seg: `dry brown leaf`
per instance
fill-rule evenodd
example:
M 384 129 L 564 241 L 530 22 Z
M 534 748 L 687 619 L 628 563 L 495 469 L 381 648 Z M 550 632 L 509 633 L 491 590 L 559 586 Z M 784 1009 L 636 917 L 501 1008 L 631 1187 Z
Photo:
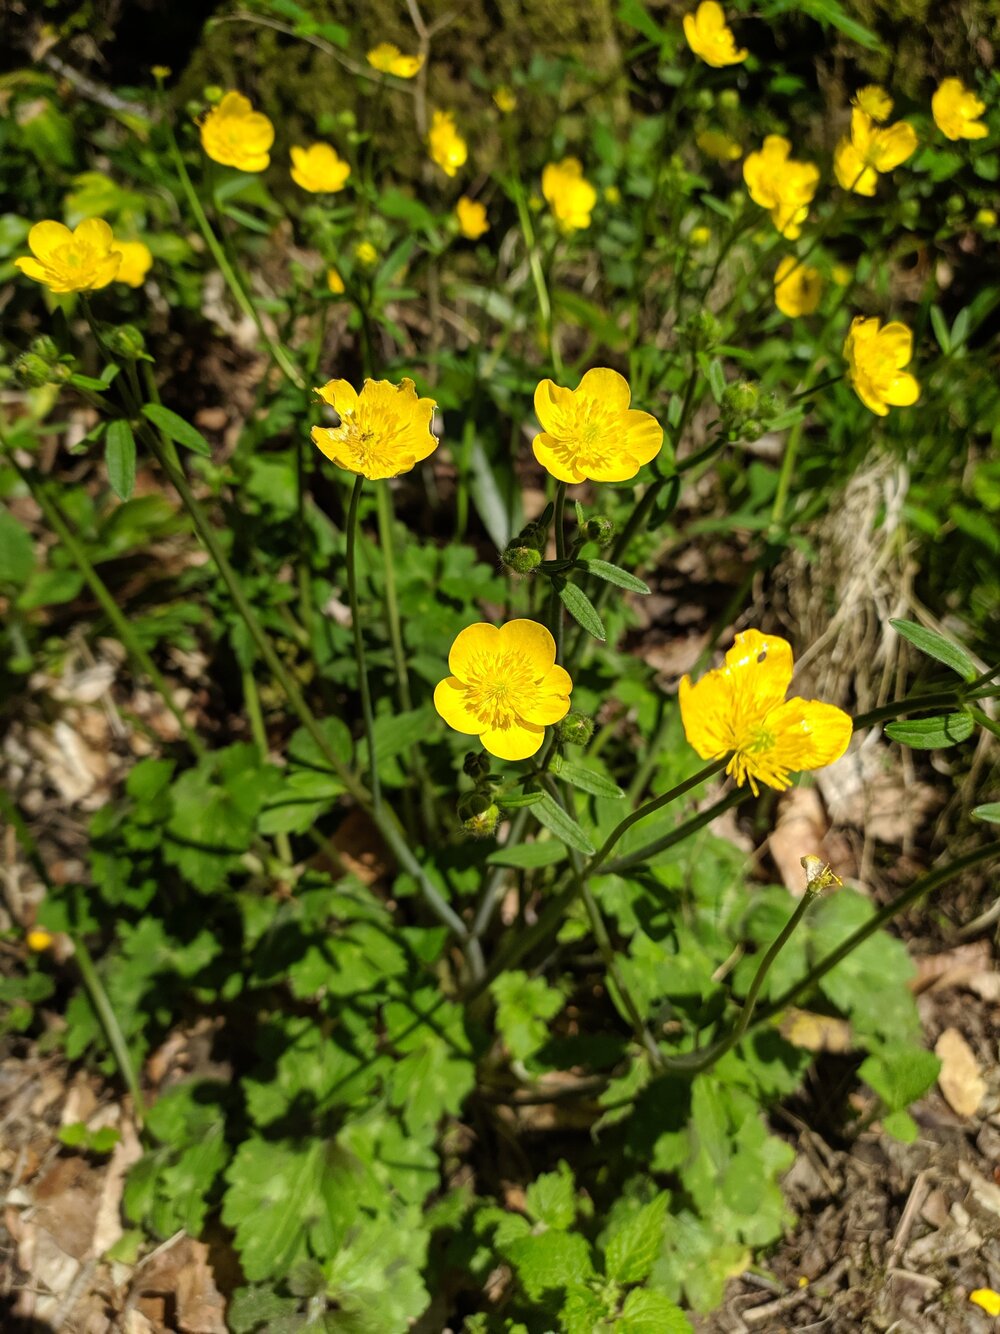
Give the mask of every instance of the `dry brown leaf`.
M 846 1052 L 851 1050 L 853 1038 L 850 1024 L 844 1019 L 793 1008 L 787 1012 L 778 1029 L 783 1037 L 794 1046 L 814 1052 Z
M 948 1028 L 941 1034 L 935 1046 L 935 1052 L 942 1064 L 938 1082 L 945 1099 L 956 1114 L 967 1117 L 973 1116 L 977 1111 L 987 1090 L 975 1056 L 962 1034 L 956 1028 Z
M 909 983 L 910 989 L 918 994 L 930 989 L 940 991 L 947 988 L 970 987 L 973 979 L 982 974 L 991 957 L 991 947 L 989 941 L 984 939 L 959 946 L 945 952 L 929 955 L 918 956 L 914 961 L 917 969 L 916 975 Z
M 806 855 L 822 855 L 822 844 L 828 828 L 828 823 L 818 791 L 811 788 L 793 788 L 783 794 L 779 802 L 777 824 L 769 839 L 769 850 L 787 889 L 797 898 L 801 898 L 806 889 L 806 878 L 800 859 Z

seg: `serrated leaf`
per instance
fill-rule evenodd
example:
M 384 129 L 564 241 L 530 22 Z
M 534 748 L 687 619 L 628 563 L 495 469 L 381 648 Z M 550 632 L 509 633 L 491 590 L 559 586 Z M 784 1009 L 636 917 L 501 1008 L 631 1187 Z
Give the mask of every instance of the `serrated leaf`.
M 170 439 L 183 447 L 205 457 L 211 457 L 211 449 L 208 443 L 198 430 L 175 412 L 158 403 L 145 403 L 141 409 L 144 416 Z
M 564 1003 L 564 995 L 540 977 L 531 978 L 521 970 L 508 970 L 493 981 L 491 991 L 497 1003 L 497 1028 L 515 1060 L 524 1061 L 542 1046 L 549 1036 L 549 1022 L 562 1010 Z M 556 1223 L 529 1205 L 534 1214 L 550 1226 L 570 1226 Z
M 595 852 L 595 848 L 579 825 L 545 792 L 541 801 L 535 804 L 532 809 L 539 821 L 567 846 L 589 856 Z
M 950 641 L 941 634 L 912 622 L 900 619 L 891 619 L 890 624 L 897 632 L 921 652 L 941 662 L 969 682 L 975 679 L 978 673 L 975 663 L 963 647 Z
M 606 631 L 599 615 L 590 600 L 579 587 L 571 583 L 564 583 L 559 588 L 559 597 L 565 608 L 582 627 L 595 638 L 603 642 L 606 640 Z
M 921 1047 L 904 1043 L 891 1043 L 882 1047 L 877 1054 L 870 1055 L 859 1068 L 858 1074 L 881 1098 L 890 1112 L 904 1110 L 919 1098 L 933 1085 L 941 1070 L 941 1062 L 937 1056 Z
M 557 773 L 560 779 L 581 790 L 600 798 L 611 799 L 624 799 L 626 794 L 619 786 L 602 775 L 582 766 L 563 761 L 557 768 L 553 765 L 553 771 Z
M 669 1195 L 662 1193 L 617 1227 L 608 1240 L 605 1249 L 605 1270 L 609 1279 L 622 1284 L 638 1283 L 647 1278 L 662 1247 L 665 1218 Z
M 113 421 L 108 425 L 105 437 L 105 460 L 110 486 L 120 500 L 127 501 L 131 496 L 134 489 L 136 474 L 136 446 L 130 423 L 121 417 Z
M 509 848 L 500 848 L 491 853 L 486 859 L 488 864 L 521 869 L 535 869 L 555 864 L 565 858 L 566 850 L 563 844 L 555 839 L 522 844 Z
M 972 735 L 976 723 L 968 713 L 962 712 L 919 719 L 895 722 L 887 725 L 884 732 L 893 740 L 915 749 L 927 749 L 944 748 L 960 743 Z
M 1000 824 L 1000 802 L 995 802 L 978 806 L 972 809 L 971 814 L 974 818 L 987 822 L 996 824 Z
M 615 1327 L 616 1334 L 692 1334 L 693 1327 L 684 1312 L 662 1292 L 648 1289 L 635 1289 L 626 1296 L 620 1318 Z
M 589 559 L 576 562 L 590 573 L 603 580 L 621 588 L 638 593 L 648 595 L 651 591 L 647 584 L 636 576 L 625 570 L 611 563 L 598 559 Z
M 551 1230 L 546 1232 L 516 1239 L 506 1247 L 506 1256 L 516 1268 L 518 1277 L 531 1301 L 539 1301 L 546 1291 L 584 1284 L 594 1273 L 587 1241 L 577 1233 Z
M 528 1186 L 525 1195 L 525 1207 L 529 1215 L 538 1223 L 544 1224 L 547 1228 L 566 1231 L 571 1228 L 577 1212 L 575 1179 L 568 1162 L 560 1160 L 556 1171 L 542 1174 Z

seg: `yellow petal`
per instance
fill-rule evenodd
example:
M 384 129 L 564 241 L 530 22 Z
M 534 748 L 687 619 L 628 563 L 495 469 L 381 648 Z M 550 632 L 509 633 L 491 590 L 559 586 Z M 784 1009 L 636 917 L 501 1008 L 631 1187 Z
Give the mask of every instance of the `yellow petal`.
M 623 412 L 629 408 L 631 397 L 628 381 L 618 372 L 607 368 L 595 368 L 586 372 L 582 378 L 576 393 L 600 400 L 604 406 Z
M 514 761 L 528 758 L 535 754 L 541 746 L 544 735 L 544 727 L 515 719 L 507 727 L 488 730 L 482 733 L 480 738 L 485 749 L 498 758 Z
M 989 1316 L 995 1318 L 1000 1316 L 1000 1293 L 990 1288 L 976 1289 L 969 1294 L 968 1300 L 979 1307 Z
M 231 91 L 226 93 L 218 104 L 216 111 L 222 115 L 240 117 L 251 114 L 253 110 L 252 104 L 248 98 L 236 91 Z
M 500 629 L 488 623 L 480 623 L 469 626 L 458 634 L 449 653 L 448 664 L 452 674 L 462 680 L 468 680 L 469 675 L 475 671 L 479 661 L 484 656 L 491 658 L 497 654 L 500 648 Z
M 452 676 L 440 681 L 435 689 L 433 698 L 435 709 L 445 722 L 456 731 L 468 735 L 479 735 L 483 730 L 483 723 L 467 708 L 465 687 L 456 677 Z
M 108 250 L 114 242 L 113 230 L 105 220 L 98 218 L 89 218 L 79 223 L 72 236 L 76 242 L 91 246 L 99 250 Z
M 334 409 L 341 418 L 356 412 L 358 401 L 358 394 L 346 379 L 334 379 L 329 381 L 324 386 L 314 389 L 320 398 Z
M 920 388 L 919 383 L 913 375 L 905 372 L 899 372 L 894 378 L 886 393 L 886 402 L 892 406 L 909 406 L 918 401 L 920 394 Z
M 907 365 L 912 357 L 913 336 L 911 331 L 906 325 L 899 321 L 893 321 L 886 324 L 881 330 L 879 337 L 880 344 L 892 357 L 897 368 L 901 369 Z
M 557 432 L 562 413 L 572 404 L 573 391 L 556 385 L 551 379 L 543 379 L 536 387 L 534 394 L 534 404 L 536 415 L 544 431 Z
M 530 664 L 536 680 L 541 680 L 552 668 L 555 661 L 556 647 L 554 638 L 545 626 L 530 619 L 518 618 L 504 624 L 499 630 L 499 650 L 523 655 Z
M 795 697 L 780 705 L 767 715 L 767 730 L 774 736 L 774 746 L 769 756 L 780 768 L 792 773 L 821 768 L 834 762 L 845 752 L 851 738 L 853 725 L 850 716 L 836 706 L 823 702 Z
M 28 233 L 27 244 L 34 255 L 43 262 L 49 259 L 56 248 L 66 245 L 72 238 L 72 232 L 63 224 L 55 221 L 47 220 L 34 224 Z
M 720 757 L 732 748 L 732 692 L 730 684 L 722 672 L 709 672 L 693 685 L 688 675 L 682 678 L 679 688 L 679 702 L 682 722 L 687 740 L 702 759 L 710 759 Z
M 358 475 L 358 470 L 353 464 L 348 450 L 345 444 L 339 437 L 337 431 L 315 425 L 311 430 L 311 438 L 313 442 L 327 458 L 339 466 Z
M 623 439 L 623 447 L 641 464 L 646 464 L 656 457 L 662 448 L 664 437 L 663 429 L 655 417 L 651 414 L 644 411 L 632 409 L 627 411 Z
M 570 701 L 567 695 L 539 691 L 538 695 L 530 701 L 523 701 L 518 704 L 518 715 L 523 721 L 536 725 L 551 725 L 563 718 L 569 710 Z
M 40 283 L 48 285 L 49 281 L 49 271 L 37 260 L 30 257 L 19 257 L 14 260 L 15 267 L 28 277 Z
M 575 471 L 567 460 L 561 457 L 555 447 L 557 442 L 546 432 L 541 432 L 533 438 L 532 449 L 536 459 L 556 480 L 572 484 L 579 483 L 587 479 L 583 471 Z
M 735 635 L 734 645 L 725 655 L 726 668 L 739 683 L 739 688 L 752 695 L 756 706 L 763 706 L 765 710 L 784 700 L 793 672 L 793 657 L 790 644 L 780 636 L 764 634 L 754 628 Z

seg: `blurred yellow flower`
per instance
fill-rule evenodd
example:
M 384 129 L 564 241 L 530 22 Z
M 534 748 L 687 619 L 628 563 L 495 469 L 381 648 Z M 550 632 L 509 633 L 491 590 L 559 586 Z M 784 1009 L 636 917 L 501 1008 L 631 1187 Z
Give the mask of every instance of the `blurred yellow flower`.
M 15 266 L 28 277 L 44 285 L 55 294 L 99 289 L 108 285 L 117 275 L 122 263 L 122 252 L 116 248 L 112 229 L 105 220 L 90 217 L 79 223 L 73 231 L 60 222 L 48 220 L 34 224 L 28 233 L 27 244 L 34 257 L 23 256 L 15 259 Z
M 458 132 L 452 112 L 436 110 L 433 114 L 431 127 L 428 137 L 428 146 L 431 158 L 449 177 L 454 177 L 459 169 L 467 161 L 468 151 L 466 142 Z
M 589 479 L 604 482 L 629 480 L 659 453 L 663 443 L 663 430 L 652 414 L 630 408 L 631 392 L 627 380 L 613 369 L 600 368 L 588 370 L 575 391 L 558 386 L 550 379 L 543 379 L 535 389 L 534 406 L 542 431 L 534 437 L 532 448 L 538 462 L 557 480 L 575 484 Z
M 843 189 L 867 196 L 875 195 L 879 175 L 891 171 L 911 156 L 918 146 L 917 134 L 908 122 L 900 121 L 890 126 L 877 127 L 870 114 L 856 106 L 852 112 L 850 134 L 841 138 L 834 151 L 834 168 L 838 182 Z
M 775 304 L 780 311 L 791 318 L 811 314 L 817 309 L 822 291 L 822 276 L 817 268 L 803 264 L 795 257 L 787 255 L 780 262 L 775 273 L 774 286 Z
M 696 143 L 699 149 L 707 156 L 719 162 L 726 162 L 738 160 L 742 155 L 742 147 L 737 141 L 723 131 L 716 129 L 703 129 L 696 134 Z
M 555 663 L 556 645 L 551 633 L 542 625 L 528 619 L 516 619 L 498 627 L 485 623 L 469 626 L 456 637 L 447 660 L 451 675 L 440 682 L 434 692 L 434 707 L 448 725 L 464 735 L 477 736 L 488 753 L 506 760 L 524 760 L 535 754 L 542 744 L 545 726 L 558 722 L 568 713 L 573 683 L 566 670 Z
M 836 286 L 846 287 L 854 281 L 855 272 L 853 268 L 845 264 L 834 264 L 831 273 L 831 277 Z
M 733 32 L 727 25 L 722 7 L 716 0 L 702 0 L 694 14 L 686 14 L 683 19 L 683 28 L 686 40 L 692 52 L 712 67 L 720 68 L 745 61 L 748 54 L 747 49 L 737 49 Z
M 916 378 L 905 370 L 912 357 L 912 332 L 901 322 L 891 322 L 880 328 L 879 318 L 858 316 L 852 321 L 843 350 L 849 366 L 848 375 L 856 394 L 870 410 L 881 416 L 887 415 L 890 406 L 910 406 L 919 399 L 920 387 Z
M 482 236 L 489 228 L 485 206 L 481 202 L 473 200 L 466 196 L 461 196 L 456 205 L 455 214 L 459 229 L 462 235 L 468 239 L 475 240 Z
M 978 210 L 975 216 L 974 221 L 977 226 L 981 228 L 987 229 L 995 227 L 998 221 L 998 214 L 994 209 L 988 208 L 983 208 Z
M 979 119 L 986 110 L 986 104 L 970 90 L 966 88 L 959 78 L 945 78 L 933 95 L 931 105 L 933 118 L 939 129 L 949 140 L 976 139 L 987 137 L 988 127 Z
M 995 1318 L 1000 1316 L 1000 1293 L 990 1288 L 976 1289 L 969 1294 L 968 1300 L 982 1309 L 989 1316 Z
M 168 79 L 172 73 L 171 68 L 163 65 L 155 65 L 151 67 L 151 72 L 155 80 L 162 81 Z
M 501 85 L 496 88 L 493 94 L 493 101 L 502 114 L 512 114 L 516 109 L 518 104 L 516 95 L 509 86 Z
M 419 398 L 412 380 L 405 378 L 397 385 L 389 381 L 366 379 L 359 395 L 346 380 L 332 380 L 314 391 L 336 411 L 340 420 L 336 428 L 313 426 L 310 437 L 323 454 L 345 470 L 375 480 L 393 477 L 412 469 L 415 463 L 429 456 L 439 444 L 430 429 L 436 403 L 431 398 Z
M 791 142 L 782 136 L 770 135 L 765 138 L 761 149 L 748 155 L 743 166 L 743 175 L 752 200 L 768 211 L 775 226 L 782 235 L 789 239 L 797 239 L 820 179 L 819 168 L 814 164 L 790 158 Z
M 378 262 L 378 251 L 372 242 L 365 240 L 357 243 L 354 249 L 354 254 L 359 263 L 365 267 L 372 267 Z
M 689 244 L 693 248 L 702 248 L 710 242 L 712 234 L 710 228 L 703 225 L 692 227 L 688 237 Z
M 269 152 L 274 140 L 274 128 L 267 116 L 254 110 L 249 99 L 236 91 L 226 93 L 217 106 L 208 113 L 200 123 L 200 135 L 202 146 L 209 157 L 220 164 L 234 167 L 245 172 L 261 172 L 269 166 Z
M 351 173 L 351 166 L 340 157 L 331 145 L 324 143 L 315 143 L 307 148 L 294 146 L 289 150 L 292 162 L 291 173 L 293 181 L 303 189 L 312 193 L 333 193 L 342 189 Z
M 345 283 L 339 271 L 334 267 L 330 267 L 327 271 L 326 278 L 329 291 L 335 295 L 342 295 L 345 291 Z
M 880 123 L 887 121 L 892 112 L 894 103 L 890 94 L 880 85 L 875 84 L 865 86 L 859 89 L 852 100 L 854 105 L 860 108 L 874 120 Z
M 612 206 L 616 206 L 620 204 L 622 198 L 620 189 L 615 185 L 610 185 L 604 188 L 603 195 L 605 202 Z
M 581 163 L 576 157 L 567 157 L 560 162 L 547 164 L 543 170 L 541 181 L 542 193 L 561 229 L 565 231 L 582 230 L 590 226 L 592 211 L 597 201 L 597 192 L 591 183 L 584 177 Z
M 785 700 L 793 672 L 793 653 L 787 640 L 752 629 L 736 635 L 734 645 L 726 654 L 724 666 L 708 672 L 694 685 L 687 675 L 680 681 L 679 704 L 686 738 L 702 759 L 718 759 L 733 751 L 726 771 L 741 786 L 748 781 L 754 796 L 759 795 L 758 781 L 781 791 L 790 786 L 790 775 L 830 765 L 844 753 L 852 735 L 852 718 L 834 705 L 797 697 Z
M 136 288 L 141 287 L 153 262 L 153 257 L 147 246 L 142 241 L 115 241 L 111 249 L 121 256 L 121 264 L 114 279 Z
M 367 52 L 368 64 L 380 72 L 390 74 L 401 79 L 410 79 L 416 76 L 423 64 L 423 55 L 405 55 L 394 43 L 382 42 Z
M 54 936 L 45 929 L 36 927 L 28 931 L 26 935 L 26 943 L 29 949 L 34 952 L 43 952 L 51 947 L 54 942 Z

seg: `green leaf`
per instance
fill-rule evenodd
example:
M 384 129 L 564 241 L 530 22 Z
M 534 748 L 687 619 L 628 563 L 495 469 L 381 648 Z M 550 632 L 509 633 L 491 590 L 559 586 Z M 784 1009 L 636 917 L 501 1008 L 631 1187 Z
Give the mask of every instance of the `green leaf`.
M 595 848 L 579 825 L 546 792 L 540 802 L 536 803 L 532 808 L 539 821 L 567 846 L 589 856 L 595 852 Z
M 581 790 L 600 798 L 619 800 L 624 798 L 626 794 L 619 786 L 599 773 L 580 765 L 563 761 L 552 766 L 553 771 L 560 779 Z
M 487 864 L 522 869 L 535 869 L 555 864 L 563 860 L 566 855 L 566 848 L 556 839 L 521 844 L 508 848 L 500 848 L 489 854 Z
M 906 721 L 894 722 L 886 726 L 885 733 L 893 740 L 915 749 L 931 749 L 948 747 L 968 739 L 975 729 L 974 719 L 965 712 Z
M 598 559 L 588 559 L 576 562 L 590 573 L 603 580 L 621 588 L 641 594 L 650 594 L 651 590 L 646 583 L 634 575 L 611 563 Z
M 932 304 L 930 308 L 930 315 L 932 327 L 942 352 L 947 356 L 951 349 L 951 340 L 949 327 L 943 313 L 937 304 Z
M 9 510 L 3 508 L 0 512 L 0 584 L 11 584 L 19 586 L 27 582 L 34 568 L 35 563 L 33 542 L 28 532 Z
M 991 823 L 1000 824 L 1000 802 L 996 802 L 978 806 L 972 809 L 971 814 L 974 818 Z
M 183 418 L 163 405 L 156 403 L 145 403 L 142 408 L 143 415 L 166 436 L 177 444 L 205 457 L 211 457 L 211 448 L 200 432 Z
M 662 1247 L 666 1212 L 670 1197 L 666 1193 L 662 1193 L 619 1225 L 608 1239 L 605 1250 L 605 1270 L 609 1279 L 622 1284 L 639 1283 L 647 1278 Z
M 571 583 L 563 583 L 559 588 L 559 597 L 565 608 L 586 631 L 601 642 L 606 641 L 606 632 L 600 617 L 590 600 L 579 587 Z
M 901 636 L 911 643 L 921 652 L 941 662 L 969 682 L 977 678 L 978 672 L 975 664 L 962 646 L 953 643 L 942 635 L 910 621 L 899 619 L 891 619 L 890 624 Z
M 872 51 L 880 51 L 883 45 L 878 35 L 851 16 L 837 0 L 797 0 L 797 7 L 804 13 L 822 23 L 834 27 L 852 40 Z
M 575 1179 L 572 1170 L 564 1160 L 560 1160 L 556 1171 L 540 1175 L 527 1188 L 525 1195 L 525 1208 L 532 1219 L 548 1228 L 567 1232 L 572 1226 L 577 1212 Z
M 623 1305 L 620 1319 L 615 1326 L 616 1334 L 693 1334 L 693 1327 L 684 1312 L 662 1292 L 646 1289 L 635 1289 L 628 1294 Z
M 542 1046 L 549 1037 L 549 1023 L 563 1008 L 564 998 L 561 992 L 552 987 L 541 977 L 532 978 L 522 971 L 510 970 L 500 975 L 493 983 L 491 989 L 497 1004 L 497 1027 L 513 1057 L 523 1062 Z M 538 1214 L 540 1218 L 551 1226 L 562 1226 Z
M 131 496 L 134 488 L 136 475 L 136 446 L 130 423 L 121 417 L 113 421 L 108 426 L 105 437 L 105 462 L 111 487 L 120 500 L 127 501 Z
M 905 1110 L 933 1085 L 941 1070 L 941 1061 L 932 1053 L 920 1047 L 905 1043 L 887 1044 L 864 1061 L 857 1072 L 881 1098 L 890 1112 Z
M 583 1284 L 593 1276 L 593 1267 L 587 1242 L 580 1234 L 551 1230 L 544 1233 L 517 1238 L 506 1247 L 505 1254 L 515 1267 L 519 1278 L 530 1300 L 539 1302 L 546 1291 Z

